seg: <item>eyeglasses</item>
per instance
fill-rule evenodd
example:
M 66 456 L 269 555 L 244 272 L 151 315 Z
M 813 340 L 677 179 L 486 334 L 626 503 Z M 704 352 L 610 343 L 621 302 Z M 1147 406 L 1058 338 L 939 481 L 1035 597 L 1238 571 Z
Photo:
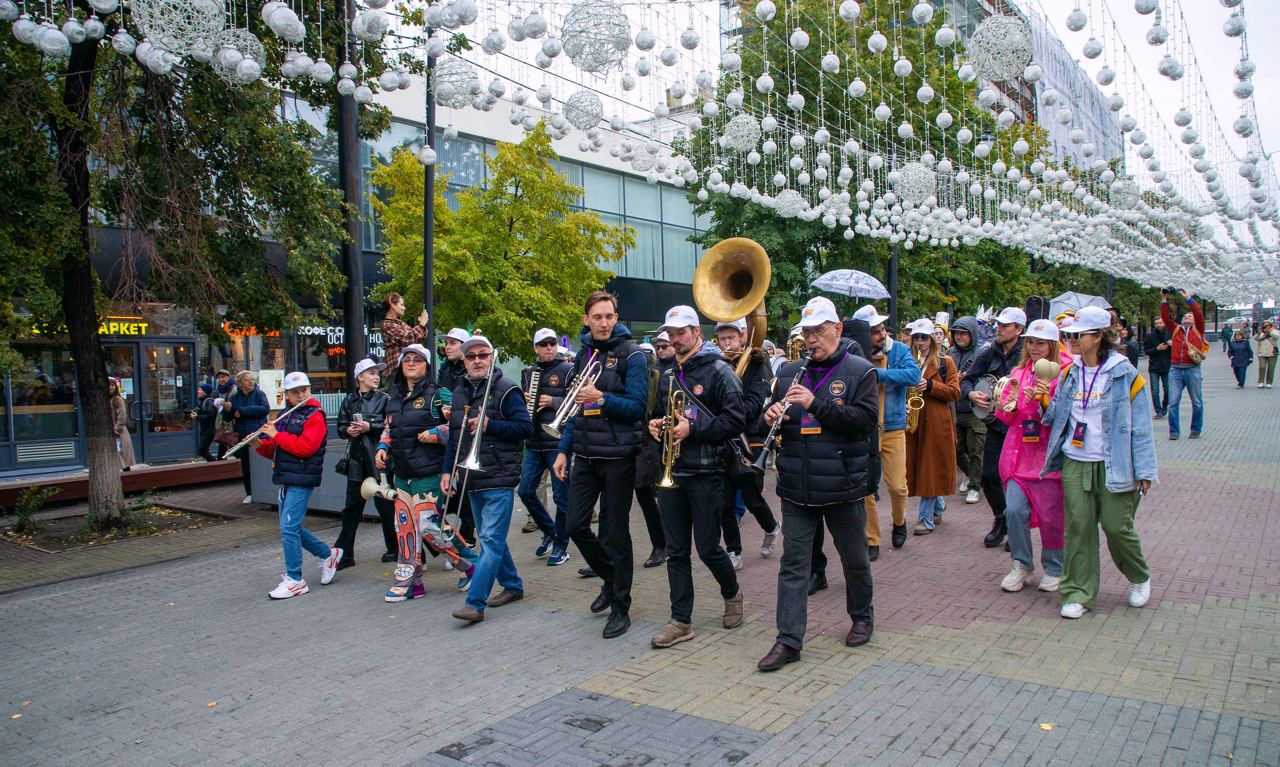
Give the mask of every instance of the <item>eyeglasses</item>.
M 1061 337 L 1066 340 L 1071 341 L 1078 341 L 1082 336 L 1089 335 L 1098 335 L 1100 331 L 1094 330 L 1089 331 L 1061 331 Z
M 671 344 L 657 344 L 654 348 L 658 351 L 663 351 L 671 348 Z
M 401 364 L 425 364 L 425 360 L 415 354 L 402 355 Z
M 478 354 L 468 354 L 464 356 L 467 361 L 480 361 L 487 360 L 493 355 L 490 353 L 480 353 Z

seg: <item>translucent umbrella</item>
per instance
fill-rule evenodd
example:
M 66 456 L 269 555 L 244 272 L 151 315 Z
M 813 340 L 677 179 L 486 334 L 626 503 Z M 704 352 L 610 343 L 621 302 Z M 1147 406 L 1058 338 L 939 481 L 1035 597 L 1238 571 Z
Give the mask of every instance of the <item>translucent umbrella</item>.
M 888 299 L 890 295 L 881 282 L 875 278 L 861 271 L 850 269 L 838 269 L 823 274 L 811 283 L 812 287 L 819 290 L 841 294 L 850 297 L 872 299 Z

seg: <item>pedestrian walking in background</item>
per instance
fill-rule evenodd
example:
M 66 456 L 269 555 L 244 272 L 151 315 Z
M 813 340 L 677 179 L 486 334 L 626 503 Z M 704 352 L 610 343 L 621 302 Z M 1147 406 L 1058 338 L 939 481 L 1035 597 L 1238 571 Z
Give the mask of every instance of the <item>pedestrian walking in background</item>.
M 354 566 L 355 535 L 363 515 L 366 502 L 359 489 L 366 478 L 378 476 L 373 457 L 385 425 L 385 414 L 389 400 L 388 394 L 378 390 L 385 365 L 366 357 L 355 364 L 354 374 L 359 390 L 348 394 L 340 406 L 336 426 L 338 436 L 348 442 L 345 457 L 346 490 L 341 529 L 334 546 L 344 551 L 337 569 Z M 397 546 L 393 500 L 379 496 L 372 499 L 380 519 L 385 550 L 381 562 L 396 562 Z
M 1123 324 L 1120 330 L 1122 336 L 1124 353 L 1132 365 L 1136 368 L 1140 357 L 1140 349 L 1132 330 L 1127 324 Z
M 1280 333 L 1271 322 L 1267 321 L 1263 323 L 1259 331 L 1253 336 L 1257 346 L 1257 355 L 1259 366 L 1257 388 L 1272 388 L 1277 359 L 1277 351 L 1280 346 Z
M 1152 329 L 1145 335 L 1143 345 L 1148 358 L 1149 384 L 1156 419 L 1165 417 L 1168 409 L 1169 391 L 1169 373 L 1171 366 L 1171 344 L 1170 333 L 1162 318 L 1156 317 L 1153 322 Z
M 950 404 L 960 399 L 959 378 L 953 359 L 944 355 L 934 334 L 935 324 L 926 317 L 916 321 L 911 329 L 912 353 L 920 362 L 921 376 L 914 388 L 923 401 L 913 427 L 909 413 L 906 433 L 906 473 L 909 497 L 919 497 L 918 518 L 913 535 L 929 535 L 945 509 L 944 497 L 950 495 L 956 486 L 956 468 L 955 433 Z M 907 407 L 911 408 L 910 394 Z
M 1200 437 L 1204 423 L 1203 378 L 1201 366 L 1209 349 L 1205 336 L 1203 309 L 1188 291 L 1183 289 L 1181 293 L 1187 304 L 1187 310 L 1183 315 L 1180 324 L 1175 325 L 1172 311 L 1168 302 L 1171 293 L 1163 292 L 1161 307 L 1161 314 L 1164 324 L 1171 328 L 1171 355 L 1170 388 L 1168 418 L 1170 440 L 1177 440 L 1180 435 L 1179 407 L 1182 394 L 1185 388 L 1190 398 L 1192 407 L 1192 416 L 1189 435 L 1192 440 Z
M 240 436 L 246 436 L 256 431 L 266 422 L 270 407 L 266 394 L 258 387 L 253 373 L 249 371 L 242 371 L 235 376 L 235 386 L 229 398 L 223 400 L 224 418 L 227 414 L 232 417 L 235 431 Z M 237 456 L 240 462 L 243 486 L 245 493 L 244 504 L 253 503 L 250 464 L 250 457 L 247 451 L 241 449 Z
M 253 438 L 258 454 L 272 461 L 272 482 L 279 486 L 279 524 L 286 572 L 280 584 L 268 594 L 271 599 L 282 600 L 307 593 L 310 589 L 302 576 L 303 549 L 319 559 L 320 583 L 326 585 L 332 581 L 343 552 L 341 548 L 331 548 L 302 526 L 312 492 L 322 481 L 327 428 L 325 416 L 318 400 L 312 396 L 309 378 L 302 372 L 292 372 L 284 378 L 286 407 L 302 406 L 273 422 L 261 424 L 261 432 Z
M 973 414 L 971 401 L 965 396 L 955 402 L 957 466 L 961 476 L 958 492 L 965 495 L 964 502 L 973 505 L 979 501 L 981 482 L 983 452 L 987 433 L 986 422 Z M 946 353 L 953 361 L 961 379 L 965 376 L 975 360 L 978 350 L 978 326 L 975 316 L 961 316 L 951 326 L 952 347 Z
M 210 450 L 214 438 L 218 408 L 215 404 L 213 396 L 214 388 L 212 384 L 206 383 L 200 383 L 197 390 L 198 405 L 191 415 L 196 422 L 198 437 L 198 456 L 208 462 L 215 460 Z
M 135 462 L 135 457 L 128 425 L 127 406 L 121 392 L 119 379 L 109 377 L 109 388 L 111 400 L 113 430 L 116 440 L 116 447 L 122 470 L 129 471 Z
M 1023 352 L 1017 364 L 1010 374 L 1017 384 L 1016 407 L 1010 412 L 997 407 L 995 414 L 1013 432 L 1005 441 L 1000 456 L 999 471 L 1006 495 L 1006 521 L 1012 561 L 1011 570 L 999 584 L 1004 591 L 1017 592 L 1036 581 L 1031 528 L 1040 529 L 1042 577 L 1038 581 L 1038 590 L 1052 592 L 1058 590 L 1063 566 L 1064 528 L 1062 473 L 1055 471 L 1040 475 L 1049 446 L 1040 417 L 1056 392 L 1061 375 L 1045 380 L 1034 369 L 1041 359 L 1059 364 L 1064 370 L 1073 364 L 1071 355 L 1060 349 L 1058 328 L 1050 320 L 1034 320 L 1023 335 Z
M 1061 382 L 1041 421 L 1052 429 L 1042 475 L 1062 471 L 1065 529 L 1064 568 L 1059 587 L 1062 618 L 1077 619 L 1090 609 L 1098 593 L 1100 574 L 1098 527 L 1103 527 L 1112 561 L 1130 583 L 1126 597 L 1133 608 L 1145 606 L 1151 593 L 1150 575 L 1133 522 L 1139 502 L 1157 478 L 1150 398 L 1142 393 L 1146 383 L 1117 347 L 1117 339 L 1109 331 L 1110 315 L 1094 306 L 1079 310 L 1074 324 L 1063 334 L 1077 337 L 1082 354 Z
M 1247 370 L 1248 366 L 1253 362 L 1254 354 L 1249 342 L 1245 337 L 1243 330 L 1235 330 L 1229 343 L 1227 352 L 1231 366 L 1237 382 L 1237 388 L 1244 388 Z M 1258 387 L 1263 388 L 1262 371 L 1260 366 Z

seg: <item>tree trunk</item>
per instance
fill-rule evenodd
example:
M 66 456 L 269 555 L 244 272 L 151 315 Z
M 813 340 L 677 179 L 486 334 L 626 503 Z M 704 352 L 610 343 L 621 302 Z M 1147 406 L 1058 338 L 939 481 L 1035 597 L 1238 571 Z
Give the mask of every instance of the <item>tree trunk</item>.
M 66 253 L 62 262 L 62 306 L 68 331 L 86 440 L 89 474 L 89 511 L 100 525 L 110 524 L 121 517 L 124 503 L 108 390 L 105 357 L 98 333 L 97 288 L 92 262 L 96 244 L 89 226 L 90 184 L 87 147 L 80 127 L 88 120 L 98 45 L 98 40 L 89 39 L 73 46 L 64 84 L 64 104 L 73 117 L 72 124 L 56 124 L 58 174 L 78 218 L 80 233 L 79 247 Z

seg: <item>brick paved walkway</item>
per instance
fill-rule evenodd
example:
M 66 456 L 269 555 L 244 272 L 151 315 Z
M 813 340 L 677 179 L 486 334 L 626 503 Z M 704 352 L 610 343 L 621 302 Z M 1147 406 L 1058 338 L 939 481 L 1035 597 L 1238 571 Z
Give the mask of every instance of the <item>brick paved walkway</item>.
M 695 640 L 659 653 L 647 641 L 667 617 L 665 572 L 637 569 L 632 631 L 618 640 L 601 640 L 602 618 L 586 611 L 600 581 L 576 577 L 581 558 L 551 569 L 532 556 L 536 536 L 511 532 L 513 551 L 528 591 L 525 601 L 491 610 L 482 624 L 463 628 L 447 614 L 463 602 L 450 574 L 432 566 L 428 598 L 390 606 L 380 600 L 390 571 L 376 560 L 381 537 L 370 525 L 360 531 L 359 565 L 308 595 L 279 605 L 264 598 L 280 570 L 279 546 L 269 532 L 270 514 L 238 548 L 0 595 L 0 713 L 0 765 L 59 764 L 481 764 L 652 765 L 669 764 L 1280 764 L 1280 563 L 1276 461 L 1280 400 L 1269 391 L 1235 390 L 1224 364 L 1207 370 L 1208 423 L 1202 440 L 1168 442 L 1158 421 L 1161 481 L 1139 511 L 1138 528 L 1153 571 L 1153 600 L 1141 611 L 1124 605 L 1124 579 L 1107 563 L 1097 610 L 1075 623 L 1058 619 L 1055 598 L 1033 591 L 1004 595 L 997 586 L 1008 567 L 1007 553 L 980 546 L 991 512 L 952 499 L 940 532 L 885 552 L 875 566 L 877 628 L 871 645 L 852 651 L 841 642 L 847 627 L 838 567 L 828 573 L 832 588 L 811 600 L 811 633 L 801 662 L 769 676 L 753 667 L 772 642 L 776 562 L 754 553 L 762 534 L 750 519 L 745 525 L 747 624 L 731 632 L 719 628 L 719 599 L 706 569 L 696 565 Z M 648 550 L 639 511 L 632 516 L 637 551 Z

